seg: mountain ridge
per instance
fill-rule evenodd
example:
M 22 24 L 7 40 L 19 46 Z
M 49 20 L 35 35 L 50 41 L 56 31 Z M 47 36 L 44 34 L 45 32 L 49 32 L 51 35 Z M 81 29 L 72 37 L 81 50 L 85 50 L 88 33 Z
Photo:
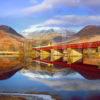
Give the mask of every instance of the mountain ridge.
M 8 26 L 4 25 L 0 25 L 0 30 L 11 34 L 14 35 L 21 37 L 24 37 L 18 33 L 12 28 Z
M 76 34 L 74 35 L 82 37 L 83 35 L 83 37 L 86 36 L 99 35 L 100 35 L 100 26 L 94 25 L 90 25 L 86 26 L 82 29 Z

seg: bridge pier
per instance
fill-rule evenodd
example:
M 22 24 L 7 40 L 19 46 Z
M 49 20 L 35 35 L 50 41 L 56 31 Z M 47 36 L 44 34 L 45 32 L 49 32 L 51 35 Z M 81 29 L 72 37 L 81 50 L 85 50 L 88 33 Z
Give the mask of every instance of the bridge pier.
M 84 49 L 83 55 L 84 53 L 84 58 L 83 62 L 84 64 L 88 64 L 93 65 L 100 66 L 100 53 L 99 49 L 100 51 L 99 47 L 95 48 L 90 48 Z
M 63 59 L 63 53 L 62 49 L 51 49 L 51 61 L 62 61 Z
M 41 53 L 37 54 L 40 56 L 37 58 L 36 57 L 36 61 L 39 61 L 40 63 L 44 63 L 48 65 L 50 64 L 50 66 L 48 66 L 47 65 L 48 70 L 50 68 L 52 68 L 51 65 L 54 66 L 59 69 L 60 68 L 70 68 L 78 72 L 84 76 L 89 79 L 96 79 L 100 78 L 100 41 L 95 41 L 97 42 L 90 42 L 75 44 L 68 44 L 52 46 L 46 46 L 38 48 L 34 48 Z
M 50 50 L 40 50 L 40 60 L 50 60 L 51 53 Z
M 34 49 L 32 55 L 33 55 L 33 59 L 39 59 L 40 57 L 40 50 L 38 50 Z
M 76 49 L 66 48 L 68 49 L 64 49 L 63 53 L 64 57 L 63 55 L 63 61 L 66 62 L 68 63 L 66 64 L 71 64 L 77 62 L 82 62 L 82 56 L 83 58 L 82 54 L 82 50 L 80 49 Z

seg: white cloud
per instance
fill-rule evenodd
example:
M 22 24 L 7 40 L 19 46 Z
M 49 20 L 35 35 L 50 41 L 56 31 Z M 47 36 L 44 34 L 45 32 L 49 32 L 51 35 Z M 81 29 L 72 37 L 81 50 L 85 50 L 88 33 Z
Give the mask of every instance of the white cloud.
M 80 75 L 81 74 L 76 73 L 72 75 L 70 73 L 68 76 L 64 76 L 60 77 L 61 76 L 55 77 L 54 77 L 46 75 L 39 75 L 39 72 L 37 75 L 33 73 L 29 72 L 25 71 L 27 72 L 22 73 L 23 76 L 25 76 L 30 79 L 33 80 L 40 82 L 56 90 L 57 91 L 65 90 L 69 91 L 67 90 L 71 91 L 84 90 L 94 91 L 96 90 L 100 91 L 100 82 L 99 80 L 95 81 L 93 80 L 89 80 L 83 79 L 85 78 Z
M 89 6 L 100 6 L 100 0 L 80 0 L 81 4 Z
M 54 9 L 56 7 L 60 5 L 60 6 L 63 5 L 61 6 L 73 7 L 78 5 L 79 4 L 79 0 L 44 0 L 44 1 L 37 5 L 25 8 L 21 10 L 22 13 L 27 14 L 35 13 L 43 11 L 48 11 L 46 10 Z
M 25 14 L 30 14 L 39 12 L 46 11 L 53 9 L 58 6 L 63 6 L 73 8 L 74 7 L 85 6 L 89 8 L 90 7 L 92 9 L 97 8 L 95 7 L 100 6 L 100 0 L 45 0 L 39 4 L 34 6 L 33 4 L 33 6 L 22 9 L 22 12 Z
M 72 26 L 76 26 L 74 25 L 78 26 L 82 25 L 95 24 L 99 24 L 100 26 L 100 16 L 87 16 L 73 15 L 67 15 L 63 16 L 58 16 L 52 19 L 46 21 L 43 25 L 46 26 L 53 25 L 53 26 L 57 25 L 55 26 L 60 25 Z
M 25 34 L 29 33 L 41 30 L 46 30 L 47 28 L 47 30 L 51 28 L 51 29 L 54 28 L 52 29 L 57 29 L 57 30 L 62 28 L 67 29 L 65 28 L 70 29 L 75 31 L 79 31 L 80 28 L 87 25 L 100 25 L 100 16 L 87 16 L 73 15 L 66 15 L 62 16 L 57 16 L 44 22 L 45 23 L 41 23 L 36 25 L 32 25 L 28 27 L 28 28 L 23 30 L 22 33 L 27 33 Z
M 18 16 L 23 15 L 21 16 L 26 15 L 28 15 L 36 13 L 39 13 L 45 11 L 53 10 L 57 7 L 62 6 L 72 8 L 76 9 L 74 7 L 78 8 L 78 7 L 82 6 L 83 7 L 84 6 L 91 9 L 92 11 L 93 9 L 92 13 L 93 11 L 94 13 L 94 9 L 97 10 L 98 10 L 97 6 L 98 7 L 100 8 L 100 0 L 44 0 L 40 2 L 37 0 L 28 0 L 34 5 L 32 6 L 31 6 L 19 9 L 13 11 L 13 8 L 10 12 L 9 10 L 8 16 L 15 15 L 20 15 Z
M 42 24 L 38 24 L 36 25 L 32 25 L 25 29 L 21 32 L 22 34 L 27 35 L 28 33 L 35 32 L 39 32 L 39 31 L 52 29 L 59 30 L 60 32 L 61 28 L 57 26 L 46 26 Z M 64 30 L 67 29 L 63 27 L 62 29 Z
M 4 16 L 8 17 L 7 16 L 17 15 L 15 16 L 20 16 L 29 15 L 35 13 L 39 13 L 44 11 L 53 10 L 57 7 L 60 6 L 64 6 L 73 7 L 77 5 L 78 5 L 79 1 L 80 0 L 44 0 L 40 2 L 37 0 L 30 0 L 28 1 L 32 3 L 32 6 L 25 7 L 23 8 L 19 8 L 15 9 L 15 7 L 13 10 L 13 8 L 9 10 L 7 8 L 7 11 L 4 11 L 3 14 L 3 15 L 2 15 L 0 15 L 1 16 L 3 16 L 4 15 Z

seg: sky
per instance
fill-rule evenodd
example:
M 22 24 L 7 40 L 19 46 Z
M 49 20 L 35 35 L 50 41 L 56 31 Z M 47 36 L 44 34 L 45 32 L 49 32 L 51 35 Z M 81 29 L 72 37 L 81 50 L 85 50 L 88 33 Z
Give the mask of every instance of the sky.
M 1 0 L 0 3 L 0 24 L 2 25 L 6 25 L 10 26 L 16 30 L 16 31 L 21 33 L 24 32 L 30 32 L 35 31 L 39 29 L 54 28 L 58 28 L 62 29 L 64 28 L 70 30 L 78 31 L 82 28 L 87 25 L 100 25 L 100 0 Z

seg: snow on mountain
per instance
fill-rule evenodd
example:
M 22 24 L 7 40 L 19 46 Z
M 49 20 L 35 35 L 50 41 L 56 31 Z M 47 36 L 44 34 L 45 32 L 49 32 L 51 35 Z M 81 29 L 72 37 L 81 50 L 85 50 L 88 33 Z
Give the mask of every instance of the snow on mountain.
M 32 27 L 34 28 L 26 29 L 23 31 L 22 30 L 22 34 L 25 34 L 26 37 L 35 37 L 33 36 L 38 37 L 44 35 L 54 33 L 52 34 L 57 33 L 63 35 L 69 35 L 67 36 L 74 34 L 74 32 L 69 31 L 65 28 L 53 27 L 46 27 L 36 28 Z

